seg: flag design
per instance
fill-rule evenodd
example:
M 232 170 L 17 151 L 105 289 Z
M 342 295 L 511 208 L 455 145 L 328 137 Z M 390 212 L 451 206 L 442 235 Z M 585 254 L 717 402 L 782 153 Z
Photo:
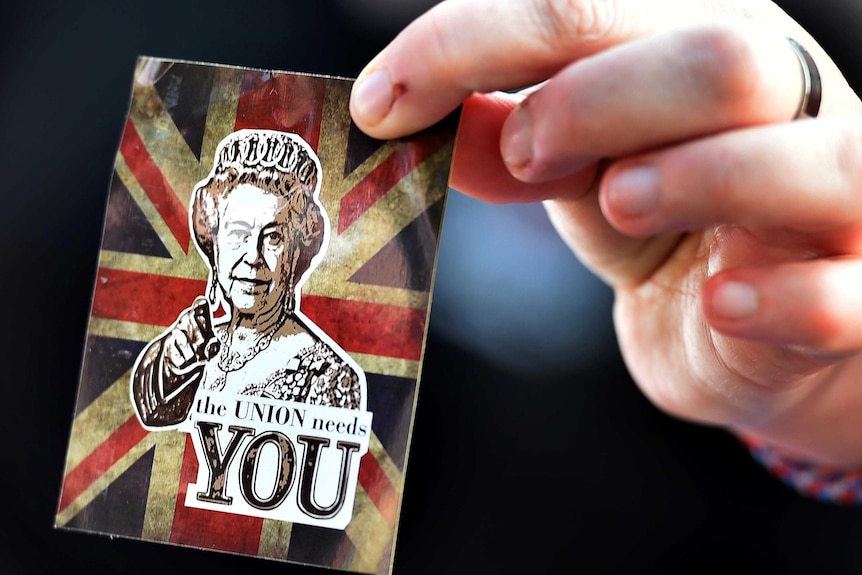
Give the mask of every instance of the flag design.
M 437 245 L 454 142 L 456 115 L 414 137 L 382 142 L 365 136 L 351 122 L 347 105 L 351 82 L 345 79 L 142 58 L 136 69 L 128 117 L 119 146 L 108 196 L 102 241 L 78 393 L 56 523 L 60 527 L 367 573 L 390 573 L 407 453 L 419 381 Z M 360 464 L 352 519 L 344 531 L 186 507 L 186 490 L 196 476 L 199 463 L 188 435 L 178 431 L 150 432 L 139 423 L 128 393 L 132 365 L 147 343 L 166 329 L 194 299 L 206 293 L 208 269 L 192 243 L 189 222 L 190 191 L 211 169 L 217 144 L 229 133 L 244 129 L 278 130 L 297 134 L 316 150 L 324 173 L 320 196 L 331 221 L 330 242 L 324 258 L 302 288 L 302 311 L 359 363 L 367 379 L 367 409 L 374 414 L 369 447 Z

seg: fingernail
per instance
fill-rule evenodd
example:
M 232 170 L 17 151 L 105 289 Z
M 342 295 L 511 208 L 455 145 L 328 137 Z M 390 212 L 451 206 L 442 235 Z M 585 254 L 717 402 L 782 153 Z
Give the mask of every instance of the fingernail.
M 519 106 L 513 110 L 505 122 L 501 132 L 501 154 L 505 163 L 512 168 L 520 168 L 529 164 L 533 157 L 531 124 L 528 109 L 524 106 Z
M 373 125 L 378 123 L 390 112 L 396 96 L 389 72 L 383 68 L 373 72 L 360 80 L 355 87 L 352 99 L 355 113 L 369 124 Z
M 608 200 L 613 209 L 627 216 L 642 216 L 655 208 L 659 200 L 659 186 L 657 170 L 650 166 L 639 166 L 624 170 L 613 178 L 610 183 L 608 193 Z
M 728 281 L 716 288 L 712 298 L 712 309 L 715 314 L 730 319 L 741 319 L 749 316 L 758 310 L 759 300 L 756 290 L 748 284 L 734 281 Z

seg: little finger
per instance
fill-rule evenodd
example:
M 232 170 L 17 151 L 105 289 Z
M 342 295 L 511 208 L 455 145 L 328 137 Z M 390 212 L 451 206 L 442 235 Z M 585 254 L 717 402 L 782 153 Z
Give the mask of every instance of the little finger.
M 729 336 L 786 346 L 792 346 L 810 355 L 833 359 L 862 350 L 862 330 L 859 319 L 862 315 L 862 259 L 855 257 L 837 257 L 790 263 L 762 268 L 743 268 L 725 271 L 710 279 L 704 286 L 702 303 L 705 316 L 712 327 Z

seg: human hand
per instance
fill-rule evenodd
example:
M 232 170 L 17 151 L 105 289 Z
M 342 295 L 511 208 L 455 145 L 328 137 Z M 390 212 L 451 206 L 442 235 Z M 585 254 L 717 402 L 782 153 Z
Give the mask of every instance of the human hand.
M 169 381 L 173 382 L 178 379 L 187 379 L 190 373 L 198 373 L 202 370 L 206 362 L 218 352 L 220 345 L 212 327 L 210 307 L 206 299 L 200 297 L 195 300 L 192 306 L 182 312 L 166 335 L 163 348 L 164 369 Z
M 553 224 L 583 262 L 615 289 L 614 317 L 621 349 L 634 379 L 656 405 L 680 417 L 756 435 L 790 455 L 843 467 L 862 467 L 862 354 L 862 331 L 856 324 L 862 305 L 862 123 L 862 105 L 833 62 L 809 34 L 772 3 L 765 0 L 663 0 L 658 2 L 579 0 L 452 0 L 442 3 L 408 27 L 366 67 L 355 86 L 350 108 L 357 125 L 373 137 L 392 138 L 425 128 L 464 102 L 451 183 L 459 191 L 490 202 L 544 201 Z M 823 80 L 823 100 L 818 118 L 794 121 L 802 92 L 801 65 L 785 37 L 795 38 L 813 55 Z M 519 93 L 493 92 L 533 86 Z

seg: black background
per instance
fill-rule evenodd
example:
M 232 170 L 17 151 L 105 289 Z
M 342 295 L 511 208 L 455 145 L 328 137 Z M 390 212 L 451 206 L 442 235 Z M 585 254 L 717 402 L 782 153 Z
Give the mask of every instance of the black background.
M 86 573 L 316 573 L 319 569 L 52 528 L 57 506 L 109 180 L 124 120 L 136 56 L 146 55 L 353 77 L 410 15 L 410 10 L 378 10 L 361 19 L 338 2 L 152 0 L 148 2 L 49 1 L 5 5 L 0 40 L 0 299 L 2 303 L 0 437 L 0 573 L 46 573 L 69 569 Z M 496 572 L 675 573 L 703 572 L 862 573 L 862 510 L 829 506 L 797 496 L 759 468 L 735 439 L 722 432 L 671 420 L 649 405 L 634 388 L 613 345 L 578 367 L 535 381 L 499 367 L 438 333 L 433 312 L 399 535 L 395 574 Z M 855 86 L 862 86 L 862 71 L 857 63 L 862 13 L 855 0 L 783 2 L 835 56 Z

